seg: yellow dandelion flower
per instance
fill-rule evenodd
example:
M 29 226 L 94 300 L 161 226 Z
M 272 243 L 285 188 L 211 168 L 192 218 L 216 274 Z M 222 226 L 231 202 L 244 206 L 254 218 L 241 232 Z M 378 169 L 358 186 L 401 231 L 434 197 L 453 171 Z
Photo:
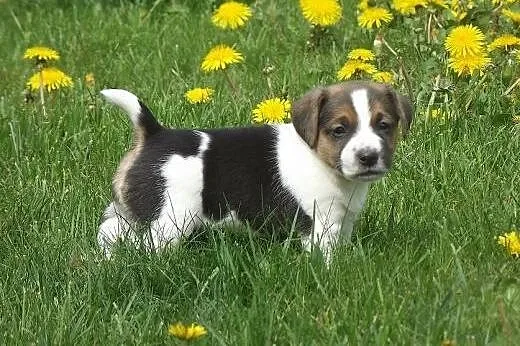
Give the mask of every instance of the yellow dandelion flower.
M 472 0 L 463 1 L 457 0 L 451 0 L 450 7 L 449 5 L 451 14 L 455 17 L 456 20 L 460 21 L 464 19 L 467 15 L 468 11 L 469 10 L 473 9 L 475 6 L 475 2 Z
M 252 112 L 253 114 L 253 120 L 258 123 L 281 123 L 286 119 L 290 118 L 291 103 L 287 100 L 283 100 L 279 98 L 272 98 L 260 102 Z
M 373 61 L 375 58 L 375 54 L 371 50 L 360 48 L 351 51 L 348 55 L 348 59 L 354 60 L 369 61 Z
M 367 0 L 360 0 L 357 6 L 359 10 L 363 11 L 369 7 L 369 1 Z
M 87 86 L 88 87 L 94 87 L 95 83 L 95 78 L 93 73 L 87 73 L 84 78 L 85 82 L 85 83 Z
M 201 68 L 206 72 L 208 72 L 227 68 L 227 66 L 231 64 L 236 63 L 243 61 L 243 55 L 231 47 L 222 44 L 215 47 L 211 49 L 205 57 L 202 63 Z
M 212 17 L 212 22 L 218 27 L 225 29 L 236 29 L 244 25 L 249 19 L 252 15 L 252 11 L 248 5 L 238 2 L 232 1 L 222 3 L 218 8 L 217 8 Z
M 170 325 L 168 329 L 168 334 L 172 335 L 182 340 L 194 340 L 199 338 L 207 334 L 207 330 L 203 326 L 193 323 L 190 325 L 185 325 L 181 322 L 177 322 L 177 323 Z
M 427 1 L 425 0 L 393 0 L 392 5 L 393 8 L 398 12 L 403 15 L 412 15 L 416 13 L 416 8 L 419 7 L 426 7 L 427 5 Z
M 517 231 L 511 230 L 511 232 L 503 234 L 497 238 L 497 243 L 505 247 L 508 253 L 514 256 L 520 256 L 520 235 Z
M 451 30 L 445 41 L 445 48 L 451 55 L 456 57 L 461 56 L 463 57 L 469 55 L 478 55 L 483 47 L 484 35 L 479 28 L 470 24 L 468 25 L 458 26 Z
M 389 23 L 393 18 L 392 14 L 388 10 L 384 8 L 378 7 L 368 7 L 362 11 L 358 16 L 358 22 L 359 26 L 364 28 L 371 29 L 374 27 L 378 28 L 384 23 Z
M 451 68 L 460 76 L 464 74 L 470 75 L 477 71 L 482 71 L 491 61 L 484 52 L 479 54 L 463 56 L 457 56 L 449 58 L 448 62 L 449 62 L 448 66 Z
M 448 113 L 441 109 L 437 108 L 433 108 L 429 110 L 429 114 L 427 111 L 421 112 L 422 115 L 430 119 L 437 120 L 446 120 L 450 117 Z
M 300 5 L 303 15 L 307 21 L 314 25 L 324 26 L 330 26 L 335 24 L 341 19 L 342 15 L 342 8 L 337 0 L 300 0 Z
M 345 80 L 349 79 L 356 74 L 363 72 L 365 72 L 371 75 L 377 72 L 376 67 L 370 63 L 357 60 L 348 60 L 343 66 L 337 73 L 337 78 L 341 80 Z
M 427 2 L 430 7 L 434 7 L 437 6 L 445 9 L 449 7 L 447 3 L 447 0 L 428 0 Z
M 72 79 L 62 71 L 54 67 L 50 67 L 42 69 L 41 74 L 38 72 L 31 76 L 26 85 L 32 90 L 39 90 L 41 81 L 44 87 L 49 91 L 56 90 L 62 87 L 69 87 L 73 85 Z
M 516 23 L 520 23 L 520 12 L 517 12 L 506 9 L 504 9 L 503 11 L 502 9 L 502 14 L 506 17 L 510 19 L 512 22 Z
M 185 93 L 185 97 L 189 103 L 193 104 L 202 103 L 206 103 L 210 101 L 212 96 L 214 92 L 214 90 L 206 87 L 207 88 L 196 88 L 189 90 Z
M 50 48 L 45 47 L 41 46 L 37 46 L 29 48 L 25 51 L 23 58 L 26 59 L 35 59 L 38 61 L 43 61 L 58 60 L 60 57 L 58 52 Z
M 388 83 L 390 84 L 394 82 L 394 78 L 392 73 L 390 72 L 382 71 L 384 72 L 377 72 L 373 74 L 372 75 L 372 79 L 377 82 L 382 83 Z
M 491 42 L 488 47 L 488 50 L 491 51 L 498 48 L 502 48 L 506 49 L 506 50 L 512 46 L 520 44 L 520 38 L 510 34 L 506 34 L 498 37 Z
M 447 338 L 443 340 L 442 339 L 441 346 L 456 346 L 457 344 L 455 340 L 447 339 Z

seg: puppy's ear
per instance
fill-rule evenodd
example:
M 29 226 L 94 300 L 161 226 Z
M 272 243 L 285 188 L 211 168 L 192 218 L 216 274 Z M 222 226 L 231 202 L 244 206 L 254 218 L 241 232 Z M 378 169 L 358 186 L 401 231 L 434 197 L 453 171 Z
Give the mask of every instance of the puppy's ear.
M 398 115 L 403 137 L 406 136 L 410 128 L 414 115 L 414 109 L 411 101 L 409 97 L 403 95 L 398 92 L 393 90 L 393 88 L 387 85 L 387 92 L 393 100 L 397 115 Z
M 291 114 L 293 125 L 301 138 L 305 140 L 311 148 L 315 148 L 318 135 L 318 124 L 320 111 L 326 99 L 325 89 L 321 88 L 316 88 L 307 93 L 294 103 L 292 107 Z
M 402 132 L 403 136 L 406 136 L 410 128 L 414 115 L 414 110 L 413 106 L 409 97 L 396 93 L 398 112 L 400 120 Z

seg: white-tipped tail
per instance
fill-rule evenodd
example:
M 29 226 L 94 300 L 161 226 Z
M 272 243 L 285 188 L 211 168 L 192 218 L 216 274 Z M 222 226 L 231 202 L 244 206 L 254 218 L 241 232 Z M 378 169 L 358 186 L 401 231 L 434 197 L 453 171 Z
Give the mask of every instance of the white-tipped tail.
M 121 89 L 105 89 L 100 92 L 105 98 L 108 101 L 118 106 L 126 112 L 127 112 L 131 120 L 135 127 L 140 126 L 140 116 L 142 109 L 141 105 L 138 98 L 133 94 L 125 90 Z

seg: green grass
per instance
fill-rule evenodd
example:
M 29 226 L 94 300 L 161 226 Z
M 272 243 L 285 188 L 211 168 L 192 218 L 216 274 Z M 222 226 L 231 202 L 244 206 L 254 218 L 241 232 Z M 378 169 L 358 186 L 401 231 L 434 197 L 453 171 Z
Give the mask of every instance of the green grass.
M 436 74 L 446 75 L 442 52 L 442 35 L 430 46 L 425 46 L 422 19 L 395 19 L 386 38 L 402 54 L 416 98 L 417 116 L 412 131 L 397 151 L 393 173 L 373 186 L 366 207 L 356 229 L 353 244 L 340 247 L 329 270 L 316 256 L 309 256 L 297 248 L 242 230 L 209 229 L 197 238 L 159 256 L 123 247 L 111 261 L 102 261 L 96 242 L 98 220 L 110 197 L 110 180 L 121 156 L 131 143 L 130 123 L 122 113 L 90 95 L 82 79 L 87 72 L 94 72 L 96 79 L 95 94 L 104 87 L 126 87 L 144 99 L 163 123 L 176 127 L 208 127 L 250 125 L 252 107 L 262 99 L 287 92 L 292 100 L 315 85 L 332 83 L 349 49 L 372 46 L 373 35 L 357 28 L 351 3 L 344 2 L 345 14 L 341 25 L 333 29 L 330 41 L 314 51 L 306 48 L 309 31 L 294 2 L 268 0 L 255 2 L 255 16 L 244 30 L 225 33 L 212 27 L 209 18 L 213 4 L 187 1 L 161 2 L 146 19 L 141 19 L 153 3 L 84 1 L 0 2 L 1 62 L 0 111 L 0 344 L 161 344 L 176 343 L 165 331 L 173 321 L 200 322 L 209 332 L 198 344 L 356 345 L 389 344 L 439 345 L 443 339 L 456 340 L 459 345 L 512 344 L 520 337 L 520 262 L 508 256 L 493 237 L 520 225 L 520 131 L 511 124 L 511 116 L 518 113 L 517 90 L 511 99 L 501 96 L 518 70 L 508 73 L 497 67 L 483 79 L 456 79 L 447 104 L 435 104 L 454 114 L 450 120 L 426 120 L 424 114 Z M 41 43 L 59 50 L 63 56 L 57 65 L 75 78 L 74 88 L 55 93 L 47 99 L 48 117 L 43 117 L 38 102 L 24 104 L 22 91 L 32 66 L 21 58 L 26 47 Z M 205 75 L 199 69 L 200 60 L 212 45 L 221 42 L 233 44 L 247 57 L 244 64 L 233 67 L 230 73 L 241 93 L 233 97 L 221 74 Z M 217 89 L 213 103 L 198 107 L 188 106 L 182 94 L 195 85 L 210 85 Z M 380 62 L 381 68 L 399 70 L 396 59 L 388 51 Z M 261 69 L 273 64 L 272 92 Z

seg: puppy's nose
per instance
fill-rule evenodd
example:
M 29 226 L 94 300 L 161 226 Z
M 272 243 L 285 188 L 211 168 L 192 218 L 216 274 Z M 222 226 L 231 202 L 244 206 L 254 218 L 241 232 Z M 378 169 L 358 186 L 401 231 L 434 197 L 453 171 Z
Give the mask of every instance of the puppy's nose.
M 373 150 L 359 150 L 361 151 L 357 152 L 357 157 L 361 165 L 368 167 L 374 166 L 377 163 L 379 156 L 378 152 Z

